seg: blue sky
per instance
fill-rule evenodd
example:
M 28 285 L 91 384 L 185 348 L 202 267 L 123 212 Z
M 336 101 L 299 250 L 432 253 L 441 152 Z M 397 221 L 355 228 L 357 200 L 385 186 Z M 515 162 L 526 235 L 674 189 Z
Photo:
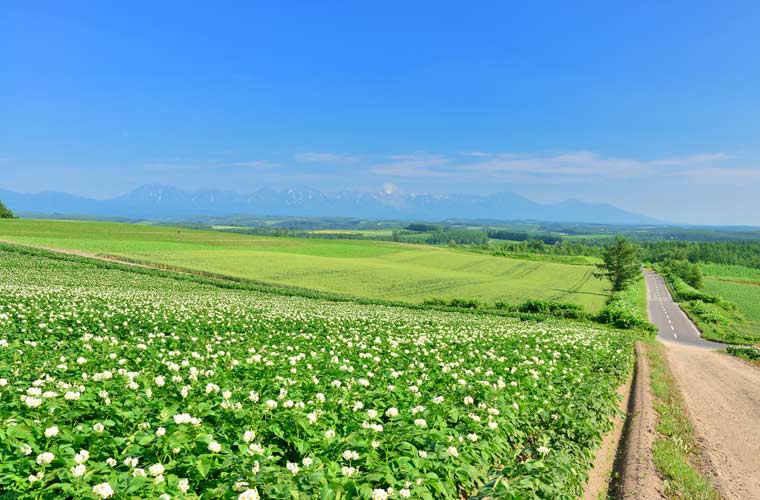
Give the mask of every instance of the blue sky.
M 248 192 L 263 187 L 307 186 L 328 191 L 396 189 L 409 192 L 516 192 L 541 202 L 572 198 L 613 203 L 624 208 L 671 221 L 717 224 L 760 224 L 760 2 L 384 2 L 141 2 L 4 2 L 0 14 L 0 188 L 29 192 L 56 190 L 98 197 L 112 196 L 146 183 L 165 183 L 188 189 L 211 187 Z

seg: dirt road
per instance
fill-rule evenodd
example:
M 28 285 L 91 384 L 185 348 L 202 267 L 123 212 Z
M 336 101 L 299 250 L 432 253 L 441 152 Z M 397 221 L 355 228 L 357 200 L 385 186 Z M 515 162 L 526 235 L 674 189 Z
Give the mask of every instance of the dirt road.
M 715 344 L 694 337 L 693 324 L 686 325 L 682 324 L 682 312 L 669 311 L 667 315 L 655 313 L 678 305 L 673 304 L 667 289 L 657 288 L 659 276 L 647 275 L 650 303 L 650 318 L 660 329 L 659 339 L 666 344 L 670 369 L 682 393 L 687 411 L 701 445 L 704 450 L 716 482 L 724 498 L 731 500 L 760 500 L 760 368 L 724 353 L 714 350 Z

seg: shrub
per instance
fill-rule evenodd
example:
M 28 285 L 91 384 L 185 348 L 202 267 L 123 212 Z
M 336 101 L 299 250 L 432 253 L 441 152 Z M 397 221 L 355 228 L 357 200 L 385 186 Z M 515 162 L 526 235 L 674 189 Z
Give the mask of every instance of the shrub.
M 736 356 L 741 357 L 752 360 L 760 360 L 760 348 L 756 346 L 727 346 L 726 351 L 730 354 Z

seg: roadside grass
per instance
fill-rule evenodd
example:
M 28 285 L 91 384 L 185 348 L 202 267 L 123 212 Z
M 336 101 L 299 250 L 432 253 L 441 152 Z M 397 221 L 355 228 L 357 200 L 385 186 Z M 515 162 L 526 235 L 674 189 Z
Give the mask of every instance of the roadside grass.
M 658 416 L 658 424 L 656 428 L 659 435 L 653 446 L 653 461 L 664 481 L 664 493 L 669 499 L 719 500 L 720 496 L 709 480 L 700 472 L 700 458 L 693 427 L 685 412 L 682 398 L 673 378 L 669 371 L 665 357 L 665 346 L 653 340 L 645 340 L 646 351 L 650 366 L 650 382 L 655 401 L 654 405 Z
M 286 286 L 369 299 L 420 303 L 427 299 L 469 297 L 486 302 L 523 303 L 527 298 L 579 304 L 590 314 L 602 309 L 609 294 L 605 282 L 592 276 L 593 267 L 555 262 L 538 262 L 485 255 L 443 247 L 435 247 L 366 240 L 306 239 L 268 237 L 181 228 L 98 222 L 31 220 L 0 221 L 0 239 L 22 244 L 102 254 L 251 280 L 276 286 Z

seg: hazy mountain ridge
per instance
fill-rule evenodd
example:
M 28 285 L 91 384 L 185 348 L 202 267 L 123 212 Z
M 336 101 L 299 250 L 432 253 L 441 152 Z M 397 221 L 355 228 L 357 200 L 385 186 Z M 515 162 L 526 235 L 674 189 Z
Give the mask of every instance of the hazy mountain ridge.
M 457 194 L 443 195 L 345 191 L 336 193 L 327 193 L 306 188 L 296 188 L 280 191 L 264 188 L 249 194 L 210 189 L 189 192 L 171 186 L 155 185 L 144 185 L 122 196 L 104 200 L 91 199 L 63 193 L 48 192 L 29 194 L 0 190 L 0 197 L 13 211 L 56 214 L 79 214 L 164 220 L 175 220 L 196 216 L 247 214 L 282 216 L 301 216 L 387 218 L 436 221 L 450 218 L 506 220 L 532 220 L 618 224 L 638 224 L 657 223 L 655 219 L 622 210 L 611 205 L 569 200 L 554 204 L 541 204 L 515 194 L 506 192 L 488 195 L 475 195 Z

